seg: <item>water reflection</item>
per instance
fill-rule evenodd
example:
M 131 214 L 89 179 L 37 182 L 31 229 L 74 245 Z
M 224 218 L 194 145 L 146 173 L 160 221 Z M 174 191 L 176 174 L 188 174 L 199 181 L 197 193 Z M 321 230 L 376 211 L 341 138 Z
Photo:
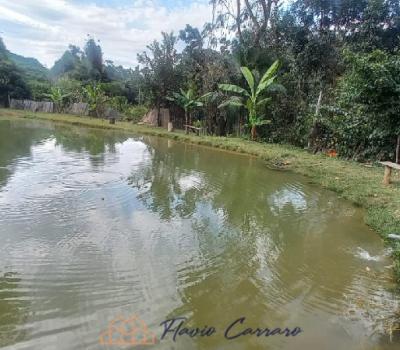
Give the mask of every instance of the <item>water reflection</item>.
M 305 333 L 297 339 L 272 338 L 264 339 L 244 337 L 229 343 L 221 336 L 196 339 L 182 338 L 175 344 L 168 340 L 157 345 L 158 348 L 199 349 L 319 348 L 374 349 L 393 349 L 400 344 L 395 337 L 391 344 L 384 328 L 396 318 L 399 298 L 391 289 L 390 271 L 384 267 L 390 263 L 377 236 L 362 223 L 362 213 L 333 194 L 310 185 L 296 175 L 267 170 L 262 162 L 250 158 L 150 137 L 130 137 L 125 134 L 39 123 L 1 123 L 0 132 L 5 139 L 23 140 L 19 150 L 0 149 L 0 165 L 10 170 L 0 186 L 0 235 L 5 242 L 0 248 L 0 271 L 13 271 L 19 279 L 12 288 L 22 291 L 11 298 L 5 293 L 11 288 L 0 283 L 0 319 L 16 311 L 15 321 L 12 317 L 7 327 L 2 323 L 1 344 L 10 348 L 98 348 L 98 335 L 116 315 L 139 314 L 159 337 L 161 331 L 159 323 L 169 317 L 186 316 L 191 326 L 213 325 L 222 333 L 225 326 L 240 316 L 246 316 L 249 326 L 301 326 Z
M 20 285 L 21 280 L 18 276 L 18 274 L 10 271 L 11 272 L 5 272 L 0 278 L 0 347 L 14 344 L 25 337 L 24 330 L 21 330 L 21 326 L 26 322 L 28 310 L 28 302 Z
M 258 324 L 309 322 L 313 328 L 323 333 L 326 327 L 326 316 L 332 313 L 329 321 L 333 333 L 336 326 L 343 334 L 344 344 L 360 341 L 356 332 L 349 335 L 345 329 L 355 318 L 354 298 L 362 299 L 369 295 L 387 295 L 381 286 L 388 283 L 380 279 L 381 284 L 371 283 L 369 291 L 359 289 L 359 278 L 363 279 L 363 288 L 385 272 L 382 265 L 373 267 L 373 274 L 364 269 L 368 266 L 353 263 L 355 255 L 347 249 L 370 233 L 362 224 L 361 214 L 353 207 L 340 201 L 330 193 L 317 191 L 296 181 L 290 181 L 287 176 L 270 176 L 267 181 L 261 164 L 251 164 L 252 160 L 242 159 L 232 166 L 231 159 L 189 146 L 169 144 L 170 153 L 156 152 L 144 175 L 135 172 L 129 179 L 136 187 L 141 178 L 148 184 L 143 186 L 139 197 L 148 208 L 168 220 L 175 218 L 191 220 L 191 229 L 196 249 L 180 270 L 181 276 L 181 292 L 184 304 L 169 316 L 185 315 L 195 324 L 203 324 L 213 320 L 222 328 L 233 314 L 225 311 L 232 307 L 231 302 L 235 299 L 235 311 L 238 316 L 251 312 L 252 318 Z M 392 316 L 392 307 L 398 303 L 393 296 L 387 304 L 383 301 L 374 304 L 374 312 L 366 314 L 358 313 L 357 320 L 373 334 L 377 330 L 382 333 L 390 322 L 397 316 Z M 209 305 L 203 313 L 197 305 Z M 299 308 L 304 310 L 296 315 L 292 313 Z M 187 159 L 187 153 L 191 151 L 191 158 Z M 155 143 L 154 148 L 161 147 Z

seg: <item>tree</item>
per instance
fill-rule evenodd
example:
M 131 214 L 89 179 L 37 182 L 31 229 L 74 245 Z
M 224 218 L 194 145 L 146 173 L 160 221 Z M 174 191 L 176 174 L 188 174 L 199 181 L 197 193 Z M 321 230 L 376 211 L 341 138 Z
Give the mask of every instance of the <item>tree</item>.
M 58 88 L 66 95 L 65 99 L 69 102 L 81 102 L 83 97 L 82 94 L 82 82 L 72 79 L 68 77 L 61 77 L 55 82 L 54 83 L 54 87 Z
M 243 4 L 241 0 L 211 0 L 214 11 L 214 27 L 232 30 L 236 30 L 240 42 L 243 42 L 244 34 L 244 27 L 252 37 L 252 44 L 255 46 L 260 46 L 261 40 L 271 22 L 273 12 L 278 8 L 280 0 L 244 0 Z
M 203 114 L 203 119 L 209 133 L 219 135 L 226 135 L 227 132 L 232 132 L 234 128 L 238 126 L 240 114 L 235 111 L 219 110 L 218 106 L 222 101 L 223 95 L 218 92 L 218 85 L 228 80 L 234 82 L 236 82 L 240 76 L 239 66 L 232 55 L 227 52 L 220 52 L 207 47 L 205 42 L 207 31 L 205 30 L 201 31 L 188 25 L 182 31 L 181 29 L 179 38 L 187 45 L 183 50 L 178 68 L 181 76 L 185 77 L 185 88 L 192 88 L 199 95 L 203 95 L 209 92 L 214 92 L 212 97 L 204 101 L 204 105 L 200 112 Z
M 46 97 L 50 98 L 53 103 L 55 107 L 56 112 L 59 113 L 61 112 L 64 105 L 65 99 L 71 94 L 67 93 L 63 93 L 63 91 L 58 87 L 52 87 L 51 90 L 50 94 L 45 94 Z
M 184 42 L 188 46 L 186 46 L 185 50 L 189 51 L 198 50 L 203 48 L 203 37 L 199 30 L 198 29 L 191 26 L 191 25 L 187 24 L 185 28 L 185 29 L 179 31 L 179 39 Z
M 85 45 L 84 49 L 85 57 L 89 64 L 89 74 L 92 80 L 100 81 L 103 77 L 104 66 L 103 65 L 103 55 L 102 50 L 100 45 L 96 44 L 95 40 L 89 37 Z
M 83 51 L 78 47 L 74 45 L 69 45 L 69 48 L 64 53 L 59 60 L 56 61 L 50 72 L 54 78 L 65 76 L 88 83 L 94 81 L 101 81 L 107 78 L 104 71 L 103 54 L 102 49 L 98 41 L 96 42 L 93 38 L 88 37 Z
M 275 61 L 265 73 L 256 86 L 254 74 L 246 67 L 241 67 L 241 71 L 248 85 L 249 91 L 239 86 L 230 84 L 220 84 L 219 87 L 221 91 L 238 94 L 230 98 L 219 106 L 221 108 L 229 105 L 237 107 L 243 107 L 247 109 L 248 113 L 248 122 L 251 129 L 251 137 L 254 141 L 256 137 L 256 127 L 268 123 L 259 112 L 259 108 L 269 102 L 272 98 L 262 98 L 263 93 L 269 89 L 273 84 L 276 78 L 276 73 L 279 67 L 279 61 Z
M 189 89 L 185 92 L 182 88 L 179 93 L 175 92 L 173 93 L 173 97 L 168 97 L 168 101 L 169 100 L 174 102 L 184 109 L 185 113 L 185 130 L 188 134 L 188 127 L 191 123 L 191 112 L 196 108 L 204 106 L 202 100 L 206 99 L 210 95 L 208 94 L 204 95 L 200 97 L 196 97 L 194 93 L 193 89 Z
M 364 52 L 370 52 L 375 49 L 386 50 L 393 53 L 399 47 L 400 41 L 400 4 L 398 0 L 367 0 L 363 8 L 362 15 L 352 34 L 347 41 L 350 43 L 354 50 L 360 50 Z
M 9 98 L 26 98 L 30 96 L 30 92 L 25 80 L 23 76 L 23 73 L 8 57 L 6 48 L 1 37 L 0 40 L 0 104 L 8 105 Z
M 179 85 L 179 77 L 177 67 L 180 58 L 175 47 L 177 42 L 177 37 L 172 33 L 166 33 L 162 32 L 162 42 L 155 41 L 147 47 L 150 53 L 144 52 L 138 55 L 138 62 L 144 65 L 141 71 L 143 75 L 143 86 L 149 103 L 157 108 L 159 117 L 158 120 L 158 125 L 160 125 L 160 108 L 163 106 L 168 106 L 168 100 L 167 98 L 172 92 L 177 90 Z
M 103 90 L 101 84 L 94 84 L 92 85 L 88 85 L 83 89 L 84 93 L 86 96 L 89 106 L 89 110 L 93 113 L 94 113 L 97 118 L 101 118 L 104 116 L 106 105 L 106 103 L 108 99 Z
M 338 141 L 339 152 L 345 156 L 351 156 L 361 159 L 370 158 L 374 156 L 380 158 L 390 158 L 399 163 L 400 137 L 400 53 L 391 54 L 378 50 L 365 54 L 346 51 L 345 56 L 347 67 L 346 71 L 339 84 L 337 104 L 340 108 L 333 116 L 332 122 Z

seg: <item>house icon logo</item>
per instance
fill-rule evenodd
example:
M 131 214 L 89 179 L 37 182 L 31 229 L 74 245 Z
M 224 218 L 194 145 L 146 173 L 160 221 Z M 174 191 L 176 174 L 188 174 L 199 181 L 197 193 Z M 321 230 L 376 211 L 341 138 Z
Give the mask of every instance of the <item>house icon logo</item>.
M 156 335 L 148 329 L 147 324 L 134 314 L 133 316 L 127 319 L 121 316 L 119 316 L 110 322 L 107 330 L 103 331 L 100 335 L 99 341 L 101 345 L 133 346 L 140 345 L 152 345 L 156 344 Z

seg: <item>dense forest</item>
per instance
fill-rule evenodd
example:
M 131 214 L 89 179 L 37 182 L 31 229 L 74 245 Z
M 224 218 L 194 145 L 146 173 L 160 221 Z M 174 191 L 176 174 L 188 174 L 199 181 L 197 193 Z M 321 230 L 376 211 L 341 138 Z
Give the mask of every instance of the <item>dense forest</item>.
M 61 111 L 66 104 L 76 101 L 88 102 L 93 115 L 100 117 L 106 104 L 119 110 L 127 119 L 137 121 L 150 108 L 182 108 L 181 116 L 187 116 L 185 122 L 206 128 L 208 134 L 247 137 L 263 142 L 288 143 L 318 151 L 333 150 L 342 157 L 359 160 L 380 159 L 399 161 L 400 129 L 400 2 L 396 0 L 306 0 L 287 2 L 276 0 L 212 0 L 213 21 L 200 29 L 188 25 L 178 33 L 162 33 L 162 39 L 149 44 L 137 58 L 138 66 L 133 69 L 115 65 L 112 61 L 104 60 L 101 43 L 92 37 L 88 37 L 84 49 L 71 45 L 49 71 L 36 60 L 11 54 L 0 39 L 0 104 L 7 105 L 9 98 L 27 98 L 53 101 Z

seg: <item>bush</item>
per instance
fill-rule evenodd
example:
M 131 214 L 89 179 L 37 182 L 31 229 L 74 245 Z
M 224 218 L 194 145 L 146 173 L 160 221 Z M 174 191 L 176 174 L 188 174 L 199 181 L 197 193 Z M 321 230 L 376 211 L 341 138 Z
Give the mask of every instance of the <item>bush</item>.
M 142 105 L 138 105 L 134 106 L 130 106 L 125 112 L 125 119 L 134 123 L 136 123 L 140 122 L 145 114 L 147 113 L 148 109 L 148 108 Z
M 131 107 L 128 103 L 128 101 L 126 97 L 124 96 L 114 96 L 116 97 L 111 97 L 109 100 L 109 105 L 113 108 L 119 112 L 123 114 L 127 114 L 129 112 L 129 108 Z
M 330 122 L 336 136 L 340 154 L 360 159 L 364 159 L 373 157 L 389 159 L 394 159 L 396 140 L 400 132 L 400 53 L 390 54 L 377 50 L 371 53 L 365 54 L 346 52 L 345 57 L 349 67 L 339 84 L 338 95 L 338 113 L 332 118 Z

